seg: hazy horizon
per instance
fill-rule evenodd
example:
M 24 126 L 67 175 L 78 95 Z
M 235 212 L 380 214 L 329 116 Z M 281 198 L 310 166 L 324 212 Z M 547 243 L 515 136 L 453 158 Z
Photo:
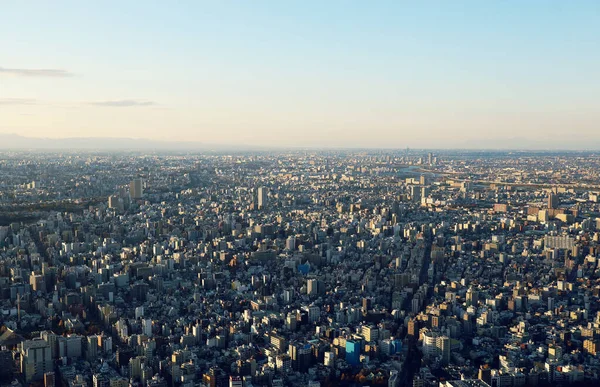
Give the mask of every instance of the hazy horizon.
M 396 151 L 404 153 L 408 147 L 412 155 L 416 156 L 415 152 L 448 152 L 463 151 L 468 153 L 473 152 L 573 152 L 593 153 L 600 152 L 600 142 L 590 143 L 580 146 L 569 144 L 553 145 L 548 142 L 539 142 L 534 146 L 530 146 L 520 138 L 508 138 L 501 142 L 492 143 L 482 146 L 471 143 L 466 143 L 461 146 L 447 146 L 443 144 L 413 147 L 409 146 L 381 146 L 375 147 L 356 145 L 343 146 L 339 145 L 308 146 L 298 145 L 255 145 L 228 143 L 217 143 L 194 141 L 157 140 L 127 137 L 66 137 L 62 138 L 36 137 L 27 137 L 12 133 L 8 134 L 0 133 L 0 150 L 13 150 L 86 151 L 94 150 L 105 151 L 132 151 L 136 152 L 153 151 L 215 151 L 259 151 L 298 150 L 321 151 L 364 151 Z
M 371 4 L 340 2 L 185 2 L 175 5 L 158 2 L 126 3 L 111 1 L 95 4 L 65 1 L 56 3 L 18 2 L 3 5 L 0 14 L 0 32 L 5 38 L 0 65 L 0 133 L 39 138 L 125 138 L 255 147 L 365 148 L 600 149 L 600 109 L 596 106 L 600 93 L 600 81 L 596 75 L 600 62 L 600 3 L 591 0 L 573 3 L 533 1 L 479 2 L 475 1 L 411 3 L 384 1 Z

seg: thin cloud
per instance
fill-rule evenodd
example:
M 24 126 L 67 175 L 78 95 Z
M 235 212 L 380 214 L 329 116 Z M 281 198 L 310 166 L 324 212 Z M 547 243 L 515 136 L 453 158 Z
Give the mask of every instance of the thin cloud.
M 34 99 L 20 98 L 0 98 L 0 105 L 32 105 L 36 104 L 36 100 Z
M 148 106 L 153 106 L 157 104 L 153 101 L 141 100 L 112 100 L 110 101 L 105 101 L 91 102 L 90 104 L 97 106 L 114 107 L 127 107 Z
M 58 69 L 32 69 L 12 68 L 8 68 L 0 67 L 0 75 L 20 76 L 25 77 L 69 77 L 74 75 L 66 70 Z

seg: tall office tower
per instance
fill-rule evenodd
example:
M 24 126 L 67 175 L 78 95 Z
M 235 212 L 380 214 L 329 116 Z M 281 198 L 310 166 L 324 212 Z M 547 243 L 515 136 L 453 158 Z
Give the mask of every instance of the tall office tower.
M 476 305 L 478 304 L 479 297 L 479 293 L 478 291 L 474 291 L 470 286 L 466 294 L 466 300 L 467 306 Z
M 150 319 L 143 319 L 142 322 L 142 328 L 143 334 L 149 337 L 152 337 L 152 320 Z
M 87 343 L 86 348 L 86 356 L 87 360 L 91 361 L 95 360 L 98 356 L 98 337 L 97 335 L 87 336 L 86 339 Z
M 289 345 L 288 353 L 292 360 L 292 368 L 296 371 L 303 372 L 307 372 L 311 364 L 312 353 L 311 352 L 311 344 L 293 343 Z
M 117 195 L 110 195 L 108 199 L 108 207 L 112 209 L 115 209 L 122 212 L 124 209 L 124 203 L 122 198 Z
M 421 200 L 421 190 L 419 186 L 415 185 L 411 185 L 410 188 L 410 195 L 413 202 L 420 202 Z
M 131 199 L 138 199 L 142 198 L 143 194 L 143 181 L 141 178 L 137 178 L 130 182 L 130 193 Z
M 547 205 L 548 209 L 554 209 L 558 208 L 559 204 L 559 199 L 557 195 L 552 192 L 550 192 L 548 196 L 548 201 Z
M 422 187 L 420 196 L 421 198 L 421 202 L 422 204 L 426 204 L 426 201 L 429 194 L 429 190 L 428 187 Z
M 433 163 L 433 155 L 430 151 L 430 153 L 428 153 L 428 165 L 432 165 Z
M 286 249 L 289 250 L 295 250 L 296 238 L 295 236 L 291 235 L 287 238 L 286 243 Z
M 451 355 L 451 351 L 450 338 L 447 336 L 440 336 L 436 338 L 436 345 L 442 364 L 448 364 L 450 361 Z
M 488 364 L 486 364 L 480 366 L 478 374 L 478 379 L 479 379 L 491 385 L 491 369 Z
M 317 295 L 318 293 L 318 280 L 316 279 L 308 279 L 307 282 L 307 294 L 310 295 Z
M 6 350 L 0 350 L 0 380 L 12 380 L 13 374 L 13 365 L 14 363 L 12 351 Z
M 552 297 L 548 297 L 548 311 L 554 313 L 555 303 L 555 299 Z
M 335 354 L 332 352 L 328 351 L 324 353 L 324 365 L 327 367 L 333 367 L 335 364 Z
M 112 195 L 108 197 L 108 207 L 111 208 L 117 208 L 118 206 L 118 202 L 119 196 L 117 195 Z
M 58 349 L 58 335 L 55 334 L 51 331 L 41 331 L 40 336 L 43 340 L 47 342 L 51 349 L 51 355 L 53 359 L 57 359 L 59 354 Z
M 142 369 L 146 359 L 144 356 L 137 356 L 137 357 L 130 359 L 129 365 L 130 375 L 131 379 L 141 378 L 142 374 Z
M 45 292 L 46 291 L 45 278 L 44 276 L 38 273 L 36 273 L 32 271 L 30 277 L 30 284 L 32 288 L 32 290 Z
M 361 347 L 360 342 L 350 340 L 346 340 L 346 362 L 353 366 L 357 366 L 360 362 L 360 357 Z
M 21 343 L 19 349 L 21 358 L 20 363 L 20 368 L 26 382 L 28 383 L 34 380 L 41 380 L 46 372 L 52 371 L 53 365 L 51 349 L 48 343 L 40 338 L 38 339 L 28 340 Z
M 265 208 L 267 205 L 267 197 L 268 191 L 266 187 L 259 187 L 257 191 L 257 204 L 259 209 Z
M 419 336 L 419 325 L 417 320 L 411 319 L 410 319 L 408 323 L 408 325 L 407 332 L 408 336 L 417 337 Z

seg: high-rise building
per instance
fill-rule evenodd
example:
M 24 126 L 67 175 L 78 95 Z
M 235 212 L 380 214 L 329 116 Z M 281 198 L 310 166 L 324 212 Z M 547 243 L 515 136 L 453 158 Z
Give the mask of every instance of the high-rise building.
M 58 349 L 58 335 L 55 334 L 51 331 L 43 331 L 40 333 L 40 337 L 48 343 L 51 349 L 52 358 L 54 359 L 58 358 L 59 354 Z
M 147 337 L 152 337 L 153 332 L 152 331 L 152 320 L 150 319 L 143 319 L 142 322 L 142 328 L 144 335 L 149 336 Z
M 436 346 L 438 350 L 438 353 L 441 359 L 442 364 L 447 364 L 450 362 L 451 352 L 451 347 L 450 338 L 447 336 L 440 336 L 436 338 Z
M 411 185 L 410 188 L 410 196 L 412 201 L 415 202 L 420 202 L 421 200 L 421 190 L 419 186 L 415 185 Z
M 76 335 L 71 334 L 66 337 L 61 336 L 57 338 L 58 344 L 58 353 L 59 357 L 67 357 L 71 359 L 79 359 L 82 355 L 82 349 L 83 345 L 82 336 Z
M 86 349 L 86 356 L 87 360 L 91 361 L 95 360 L 98 356 L 98 337 L 97 335 L 94 335 L 86 337 L 87 344 Z
M 0 380 L 8 380 L 12 378 L 13 372 L 13 362 L 12 351 L 6 350 L 0 350 Z
M 398 387 L 400 383 L 400 379 L 399 374 L 397 370 L 391 370 L 390 372 L 390 376 L 388 380 L 388 387 Z
M 318 280 L 316 279 L 308 279 L 307 282 L 307 294 L 310 295 L 317 295 L 318 293 Z
M 362 327 L 362 334 L 365 339 L 366 342 L 375 342 L 378 340 L 379 336 L 379 332 L 378 328 L 372 325 L 366 325 Z
M 309 367 L 310 367 L 312 354 L 310 344 L 302 343 L 293 343 L 289 345 L 288 353 L 291 358 L 292 362 L 292 368 L 296 371 L 303 372 L 307 372 Z
M 559 204 L 559 199 L 557 195 L 555 193 L 551 192 L 550 192 L 548 196 L 548 200 L 547 205 L 548 209 L 554 209 L 558 208 Z
M 321 314 L 320 308 L 317 306 L 313 305 L 308 308 L 308 322 L 311 323 L 317 322 L 320 320 Z
M 479 379 L 491 385 L 491 368 L 486 364 L 481 366 L 480 367 L 478 375 L 478 379 Z
M 28 383 L 34 380 L 41 380 L 46 372 L 52 371 L 53 367 L 51 348 L 47 342 L 40 338 L 40 339 L 28 340 L 21 343 L 19 349 L 21 358 L 20 359 L 20 366 L 21 372 L 26 382 Z
M 346 340 L 346 362 L 352 366 L 356 366 L 360 364 L 360 358 L 361 346 L 360 342 L 351 340 Z
M 217 367 L 212 367 L 207 373 L 203 374 L 203 383 L 210 387 L 225 386 L 228 380 L 228 379 L 224 371 Z
M 283 336 L 275 334 L 274 334 L 270 336 L 270 343 L 280 352 L 286 351 L 285 350 L 286 344 L 286 340 Z
M 141 199 L 143 196 L 143 181 L 141 178 L 137 178 L 130 182 L 130 195 L 131 199 Z
M 110 195 L 108 199 L 108 207 L 112 209 L 116 209 L 117 211 L 122 212 L 124 209 L 124 203 L 122 198 L 117 195 Z
M 142 375 L 142 371 L 143 365 L 147 359 L 143 356 L 138 356 L 130 359 L 129 365 L 130 375 L 131 379 L 141 379 Z
M 428 331 L 423 334 L 423 354 L 426 359 L 431 359 L 438 355 L 438 349 L 436 345 L 436 341 L 438 334 L 434 332 Z
M 114 378 L 110 380 L 110 387 L 127 387 L 129 386 L 129 382 L 126 378 L 120 377 L 116 378 Z
M 242 378 L 238 376 L 230 376 L 229 381 L 229 387 L 242 387 L 243 385 Z
M 33 272 L 31 272 L 30 279 L 30 283 L 32 290 L 37 291 L 46 292 L 45 277 L 41 274 Z
M 286 243 L 286 249 L 292 251 L 290 250 L 295 250 L 296 238 L 295 236 L 291 235 L 287 238 Z
M 264 209 L 267 205 L 267 199 L 268 191 L 266 187 L 259 187 L 257 190 L 257 204 L 259 209 Z
M 439 335 L 438 333 L 429 331 L 424 333 L 423 338 L 423 351 L 424 357 L 430 360 L 434 358 L 439 357 L 440 361 L 444 364 L 448 364 L 450 361 L 451 351 L 451 347 L 450 338 L 446 336 Z
M 600 349 L 600 341 L 591 339 L 587 339 L 583 341 L 583 344 L 584 352 L 589 353 L 595 356 L 599 351 Z
M 546 235 L 544 238 L 544 247 L 551 249 L 564 249 L 568 250 L 573 248 L 575 244 L 575 238 L 568 235 L 559 235 L 555 236 L 551 235 Z
M 374 301 L 374 298 L 372 297 L 363 297 L 362 300 L 362 309 L 365 313 L 371 309 L 373 305 Z
M 93 374 L 93 387 L 109 387 L 110 385 L 110 379 L 108 375 L 103 373 Z
M 121 347 L 117 349 L 116 354 L 116 359 L 119 366 L 119 367 L 123 367 L 128 365 L 130 360 L 134 353 L 132 348 L 128 347 Z
M 56 376 L 54 372 L 52 371 L 44 373 L 44 387 L 55 387 L 56 385 Z
M 467 291 L 466 296 L 466 300 L 467 306 L 475 305 L 475 307 L 478 303 L 479 297 L 479 292 L 474 290 L 470 287 Z
M 414 319 L 410 319 L 408 323 L 407 332 L 408 335 L 414 337 L 418 337 L 419 335 L 419 326 L 418 321 Z

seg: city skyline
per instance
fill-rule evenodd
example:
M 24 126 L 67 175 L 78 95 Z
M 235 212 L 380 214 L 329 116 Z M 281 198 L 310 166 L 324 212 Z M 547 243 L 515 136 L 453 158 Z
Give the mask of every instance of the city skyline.
M 371 148 L 600 149 L 600 137 L 596 128 L 600 114 L 595 106 L 600 84 L 593 76 L 600 61 L 598 47 L 600 4 L 587 0 L 574 5 L 557 2 L 527 2 L 481 3 L 464 1 L 457 3 L 437 2 L 421 4 L 386 2 L 368 5 L 340 3 L 187 3 L 174 8 L 154 2 L 141 5 L 109 3 L 93 6 L 71 2 L 4 5 L 0 18 L 0 33 L 7 38 L 0 61 L 0 133 L 41 138 L 133 138 L 240 146 L 340 148 Z
M 581 386 L 598 385 L 600 344 L 600 275 L 600 157 L 590 152 L 499 152 L 427 151 L 412 149 L 408 152 L 389 151 L 205 152 L 1 152 L 0 167 L 0 310 L 0 383 L 13 386 L 142 387 L 282 387 L 373 386 L 404 387 Z

